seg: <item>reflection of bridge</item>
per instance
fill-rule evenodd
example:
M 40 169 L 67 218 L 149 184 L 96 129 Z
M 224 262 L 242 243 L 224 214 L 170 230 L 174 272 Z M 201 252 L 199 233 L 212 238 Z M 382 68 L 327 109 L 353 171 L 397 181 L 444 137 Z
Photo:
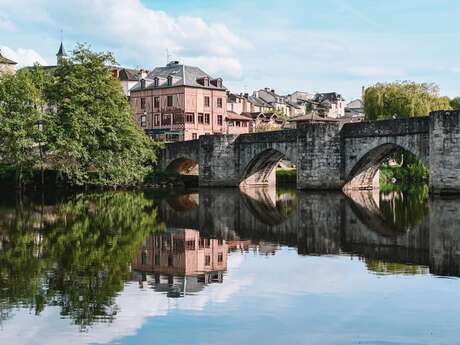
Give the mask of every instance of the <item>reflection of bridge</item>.
M 171 169 L 179 172 L 190 170 L 194 165 L 198 164 L 200 186 L 244 186 L 271 185 L 275 183 L 275 168 L 281 159 L 290 159 L 297 167 L 297 185 L 299 189 L 370 189 L 378 185 L 378 168 L 381 162 L 396 149 L 401 148 L 412 153 L 425 163 L 430 170 L 430 186 L 432 191 L 436 193 L 460 191 L 460 147 L 458 143 L 460 136 L 460 111 L 434 112 L 428 117 L 347 124 L 341 127 L 337 124 L 312 124 L 296 130 L 247 134 L 238 136 L 227 135 L 219 136 L 204 136 L 197 140 L 170 144 L 161 152 L 160 164 L 163 169 Z
M 433 273 L 443 275 L 460 275 L 460 231 L 456 231 L 455 220 L 460 218 L 459 203 L 438 199 L 430 201 L 430 214 L 417 225 L 405 230 L 398 227 L 382 215 L 372 194 L 362 194 L 356 202 L 340 193 L 309 194 L 301 192 L 296 195 L 274 199 L 271 192 L 260 198 L 261 193 L 249 196 L 236 190 L 200 190 L 199 194 L 182 195 L 180 198 L 188 205 L 194 204 L 188 200 L 195 200 L 195 207 L 187 208 L 177 204 L 177 199 L 164 201 L 160 204 L 159 213 L 160 218 L 169 227 L 198 229 L 205 236 L 230 240 L 235 239 L 249 239 L 255 242 L 259 241 L 272 242 L 297 247 L 299 254 L 324 255 L 330 254 L 353 253 L 368 259 L 372 259 L 429 266 Z

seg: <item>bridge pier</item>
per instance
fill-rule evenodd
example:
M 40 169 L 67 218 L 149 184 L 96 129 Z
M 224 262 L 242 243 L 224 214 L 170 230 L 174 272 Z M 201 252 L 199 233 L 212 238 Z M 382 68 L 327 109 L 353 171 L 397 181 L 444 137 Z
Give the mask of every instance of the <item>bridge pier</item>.
M 434 194 L 456 194 L 460 193 L 460 111 L 438 111 L 430 114 L 430 129 L 429 148 L 430 192 Z

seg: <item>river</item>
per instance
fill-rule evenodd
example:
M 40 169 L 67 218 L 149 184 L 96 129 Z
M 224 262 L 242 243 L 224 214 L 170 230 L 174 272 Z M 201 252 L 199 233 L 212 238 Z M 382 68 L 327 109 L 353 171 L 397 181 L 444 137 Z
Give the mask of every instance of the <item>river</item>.
M 272 189 L 204 189 L 155 192 L 118 192 L 71 195 L 31 195 L 20 198 L 10 193 L 0 196 L 0 344 L 358 344 L 459 344 L 460 321 L 460 198 L 429 198 L 425 187 L 405 193 L 356 192 L 347 194 L 301 192 L 287 188 Z

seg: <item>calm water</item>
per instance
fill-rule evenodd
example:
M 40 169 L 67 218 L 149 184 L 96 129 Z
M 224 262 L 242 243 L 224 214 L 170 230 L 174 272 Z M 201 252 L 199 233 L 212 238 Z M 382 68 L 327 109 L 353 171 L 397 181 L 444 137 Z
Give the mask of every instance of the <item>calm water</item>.
M 16 199 L 14 195 L 1 195 L 0 200 L 0 344 L 345 344 L 460 344 L 460 199 L 428 199 L 426 190 L 385 194 L 356 193 L 352 195 L 298 192 L 289 189 L 240 191 L 225 189 L 154 194 L 122 192 L 61 197 L 41 196 Z

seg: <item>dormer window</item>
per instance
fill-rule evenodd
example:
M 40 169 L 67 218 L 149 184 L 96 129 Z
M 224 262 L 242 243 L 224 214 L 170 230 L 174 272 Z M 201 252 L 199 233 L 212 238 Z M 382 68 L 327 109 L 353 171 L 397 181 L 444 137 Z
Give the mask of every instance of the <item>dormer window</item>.
M 167 79 L 167 84 L 168 86 L 172 86 L 173 81 L 173 77 L 172 76 L 168 76 Z
M 160 78 L 156 77 L 154 79 L 154 87 L 159 87 L 159 79 Z
M 140 83 L 141 87 L 141 89 L 145 89 L 146 83 L 145 79 L 141 79 Z
M 209 78 L 205 77 L 203 79 L 203 85 L 206 87 L 210 86 L 209 85 Z

